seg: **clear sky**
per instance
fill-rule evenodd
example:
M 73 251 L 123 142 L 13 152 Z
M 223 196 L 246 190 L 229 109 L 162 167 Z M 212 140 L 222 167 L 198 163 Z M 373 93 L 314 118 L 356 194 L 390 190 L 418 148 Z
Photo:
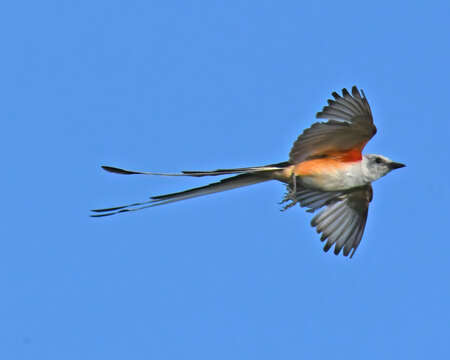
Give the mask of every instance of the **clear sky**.
M 450 357 L 450 241 L 446 227 L 450 221 L 449 123 L 450 5 L 448 1 L 407 2 L 265 1 L 13 1 L 0 7 L 1 56 L 0 61 L 2 188 L 0 259 L 0 359 L 319 359 L 442 359 Z M 287 160 L 291 145 L 301 131 L 312 124 L 331 92 L 356 85 L 365 90 L 379 131 L 364 150 L 369 153 L 381 153 L 407 165 L 376 182 L 365 235 L 353 259 L 323 252 L 319 237 L 309 225 L 312 216 L 298 207 L 280 213 L 284 185 L 273 182 L 111 218 L 89 219 L 89 209 L 118 205 L 207 183 L 207 179 L 132 177 L 104 173 L 99 166 L 105 164 L 135 169 L 161 171 L 198 170 L 259 165 Z

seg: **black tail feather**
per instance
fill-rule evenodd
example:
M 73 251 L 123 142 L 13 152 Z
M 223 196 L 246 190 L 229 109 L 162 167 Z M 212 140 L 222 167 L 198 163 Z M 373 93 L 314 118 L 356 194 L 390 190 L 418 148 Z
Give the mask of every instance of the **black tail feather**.
M 146 208 L 153 207 L 170 203 L 196 197 L 211 194 L 258 183 L 270 180 L 271 178 L 267 176 L 267 171 L 263 171 L 259 173 L 246 173 L 223 179 L 223 180 L 199 187 L 190 189 L 184 191 L 161 195 L 151 197 L 150 200 L 121 206 L 90 210 L 95 213 L 90 216 L 92 217 L 100 217 L 113 215 L 121 213 L 141 210 Z

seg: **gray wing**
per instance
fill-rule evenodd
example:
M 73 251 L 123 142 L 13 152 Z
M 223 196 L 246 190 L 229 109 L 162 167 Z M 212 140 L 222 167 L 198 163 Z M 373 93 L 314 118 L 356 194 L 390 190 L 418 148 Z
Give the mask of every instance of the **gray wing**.
M 358 150 L 360 153 L 364 146 L 376 134 L 376 128 L 374 125 L 371 110 L 363 91 L 361 91 L 355 85 L 352 89 L 352 95 L 344 88 L 341 96 L 335 92 L 331 93 L 335 100 L 328 99 L 328 106 L 325 106 L 321 112 L 317 113 L 316 117 L 320 119 L 328 119 L 328 122 L 316 123 L 302 133 L 295 142 L 289 154 L 289 161 L 294 164 L 314 158 L 322 157 L 339 152 L 346 152 L 352 150 Z
M 343 192 L 323 192 L 305 189 L 300 189 L 295 196 L 297 202 L 303 207 L 307 207 L 309 212 L 313 212 L 322 207 L 326 206 L 326 208 L 317 214 L 311 221 L 311 225 L 316 228 L 317 232 L 322 234 L 321 241 L 326 241 L 323 251 L 327 251 L 335 244 L 334 252 L 337 256 L 343 248 L 343 256 L 348 256 L 352 250 L 350 257 L 352 257 L 362 239 L 368 214 L 368 210 L 369 204 L 372 199 L 373 191 L 371 185 L 366 186 Z

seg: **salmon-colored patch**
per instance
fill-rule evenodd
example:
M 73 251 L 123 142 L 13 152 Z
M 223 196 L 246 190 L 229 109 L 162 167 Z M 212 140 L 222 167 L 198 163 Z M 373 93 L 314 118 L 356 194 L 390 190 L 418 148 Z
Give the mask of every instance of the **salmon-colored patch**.
M 294 172 L 296 176 L 309 176 L 318 175 L 335 171 L 348 165 L 344 162 L 331 158 L 323 158 L 321 159 L 317 159 L 305 161 L 296 165 L 295 164 Z
M 345 151 L 331 152 L 326 154 L 327 158 L 335 159 L 340 161 L 347 162 L 359 161 L 362 160 L 362 155 L 361 151 L 363 146 L 360 148 L 356 148 L 349 150 Z
M 351 162 L 358 161 L 362 160 L 362 151 L 368 141 L 365 141 L 360 144 L 355 146 L 354 148 L 343 150 L 329 150 L 323 151 L 315 155 L 322 156 L 327 159 L 333 159 L 344 162 Z
M 331 153 L 324 154 L 325 157 L 318 159 L 308 160 L 295 165 L 294 170 L 295 175 L 300 176 L 308 176 L 324 174 L 332 172 L 337 171 L 346 167 L 352 162 L 362 161 L 362 156 L 361 152 L 362 146 L 361 149 L 353 149 L 345 151 L 329 152 Z

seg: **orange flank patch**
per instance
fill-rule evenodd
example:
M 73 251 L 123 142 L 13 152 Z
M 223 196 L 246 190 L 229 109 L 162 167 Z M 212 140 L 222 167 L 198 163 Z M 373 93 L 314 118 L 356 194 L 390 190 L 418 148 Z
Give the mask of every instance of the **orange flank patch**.
M 365 144 L 359 148 L 355 148 L 350 150 L 344 151 L 330 152 L 326 154 L 326 158 L 336 159 L 337 160 L 345 162 L 349 162 L 358 161 L 362 160 L 362 149 Z
M 335 159 L 329 158 L 325 158 L 321 159 L 317 159 L 305 161 L 294 166 L 294 172 L 296 176 L 311 176 L 325 174 L 330 174 L 334 172 L 339 169 L 344 168 L 347 164 L 344 162 Z
M 358 161 L 362 160 L 361 148 L 344 151 L 330 152 L 326 154 L 323 154 L 327 157 L 317 159 L 309 160 L 300 163 L 295 165 L 293 171 L 297 176 L 311 176 L 325 174 L 329 174 L 343 169 L 350 165 L 349 163 Z

